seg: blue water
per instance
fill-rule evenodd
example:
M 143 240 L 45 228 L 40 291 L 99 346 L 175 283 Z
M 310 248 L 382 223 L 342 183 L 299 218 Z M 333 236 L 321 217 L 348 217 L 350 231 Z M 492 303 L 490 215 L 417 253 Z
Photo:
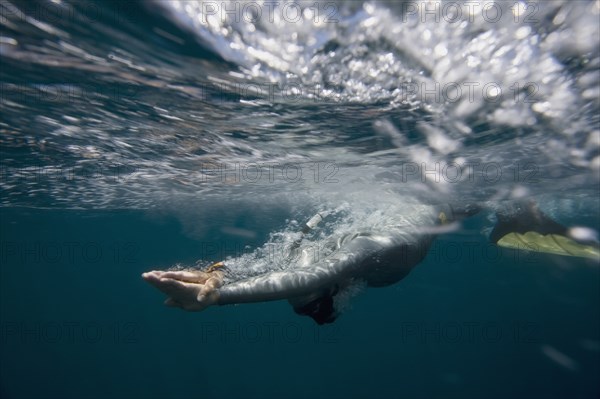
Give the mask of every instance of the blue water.
M 168 217 L 153 221 L 141 212 L 99 212 L 4 210 L 2 216 L 3 255 L 2 281 L 2 397 L 366 397 L 592 397 L 597 393 L 598 353 L 585 345 L 597 338 L 600 327 L 595 310 L 598 298 L 598 269 L 590 262 L 570 262 L 562 269 L 551 256 L 532 256 L 515 263 L 513 255 L 477 254 L 472 261 L 468 251 L 456 252 L 461 258 L 443 252 L 444 243 L 453 242 L 451 235 L 435 244 L 428 258 L 402 283 L 392 288 L 372 290 L 354 300 L 352 308 L 331 326 L 321 327 L 294 314 L 286 303 L 268 303 L 210 309 L 201 314 L 176 311 L 160 306 L 161 298 L 138 277 L 141 272 L 198 256 L 198 241 L 185 237 L 178 222 Z M 539 349 L 544 345 L 554 346 L 577 362 L 575 370 L 550 361 Z M 435 256 L 447 256 L 446 262 L 438 263 Z M 8 250 L 8 244 L 22 250 Z
M 425 259 L 401 283 L 382 289 L 359 289 L 335 324 L 322 326 L 295 314 L 286 301 L 209 308 L 199 314 L 163 307 L 164 296 L 141 279 L 142 272 L 182 265 L 205 264 L 230 257 L 260 259 L 260 248 L 272 248 L 293 238 L 300 225 L 318 210 L 337 210 L 310 239 L 321 244 L 333 231 L 362 229 L 386 223 L 386 212 L 407 203 L 484 202 L 489 205 L 530 197 L 552 218 L 597 240 L 599 220 L 600 142 L 598 126 L 600 45 L 597 2 L 526 3 L 535 19 L 512 16 L 492 24 L 481 18 L 461 24 L 419 19 L 410 2 L 332 2 L 336 23 L 318 24 L 307 13 L 301 23 L 218 20 L 203 25 L 200 2 L 152 2 L 2 2 L 0 30 L 0 398 L 598 398 L 600 394 L 600 268 L 597 260 L 501 249 L 487 242 L 494 220 L 492 210 L 479 214 L 434 242 Z M 400 87 L 415 81 L 427 89 L 452 81 L 495 82 L 504 88 L 502 101 L 448 101 Z M 511 95 L 515 83 L 533 86 L 518 92 L 533 102 Z M 455 180 L 451 165 L 462 165 L 462 177 Z M 498 3 L 507 14 L 512 3 Z M 280 89 L 298 88 L 293 96 Z

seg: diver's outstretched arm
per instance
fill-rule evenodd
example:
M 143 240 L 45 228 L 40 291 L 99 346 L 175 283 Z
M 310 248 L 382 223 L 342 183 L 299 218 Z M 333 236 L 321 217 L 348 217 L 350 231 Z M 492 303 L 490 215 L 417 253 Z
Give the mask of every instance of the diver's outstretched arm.
M 164 302 L 168 306 L 178 307 L 190 311 L 200 311 L 211 305 L 219 305 L 287 299 L 308 294 L 332 283 L 338 276 L 344 272 L 344 261 L 337 259 L 328 259 L 313 268 L 304 268 L 270 272 L 263 275 L 231 283 L 223 286 L 223 272 L 217 271 L 210 273 L 199 271 L 152 271 L 141 275 L 145 280 L 170 297 Z
M 145 280 L 169 296 L 164 304 L 177 307 L 190 311 L 200 311 L 211 305 L 220 305 L 288 299 L 313 293 L 346 279 L 361 276 L 364 258 L 371 255 L 382 247 L 365 237 L 358 237 L 333 255 L 307 267 L 295 268 L 282 271 L 274 271 L 258 276 L 223 285 L 225 269 L 219 269 L 208 271 L 152 271 L 141 275 Z
M 352 275 L 359 263 L 354 259 L 356 255 L 338 253 L 335 257 L 326 259 L 309 267 L 292 269 L 281 271 L 275 271 L 259 276 L 235 282 L 222 287 L 218 291 L 218 298 L 217 303 L 220 305 L 288 299 L 313 293 L 326 288 L 345 278 Z

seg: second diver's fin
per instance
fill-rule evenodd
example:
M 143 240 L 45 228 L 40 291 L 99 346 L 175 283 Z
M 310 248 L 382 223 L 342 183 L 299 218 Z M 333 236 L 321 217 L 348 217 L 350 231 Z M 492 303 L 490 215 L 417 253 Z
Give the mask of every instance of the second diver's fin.
M 490 240 L 500 246 L 513 249 L 524 250 L 562 255 L 595 259 L 600 259 L 600 250 L 597 244 L 591 243 L 580 243 L 568 237 L 568 228 L 556 222 L 539 210 L 534 202 L 527 202 L 517 204 L 496 213 L 498 221 L 490 236 Z

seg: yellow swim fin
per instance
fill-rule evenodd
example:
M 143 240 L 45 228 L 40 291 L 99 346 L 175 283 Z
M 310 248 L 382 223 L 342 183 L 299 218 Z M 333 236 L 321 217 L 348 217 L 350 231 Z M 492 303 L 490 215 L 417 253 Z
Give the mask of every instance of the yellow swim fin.
M 594 259 L 600 259 L 600 250 L 597 246 L 581 244 L 565 236 L 556 234 L 548 234 L 544 235 L 534 231 L 522 233 L 509 233 L 502 237 L 497 242 L 498 246 L 514 249 L 548 253 L 561 255 Z
M 568 228 L 556 222 L 539 210 L 535 202 L 519 202 L 497 212 L 497 223 L 490 236 L 490 240 L 500 246 L 513 249 L 523 250 L 594 259 L 600 259 L 600 248 L 598 243 L 579 242 L 569 237 Z

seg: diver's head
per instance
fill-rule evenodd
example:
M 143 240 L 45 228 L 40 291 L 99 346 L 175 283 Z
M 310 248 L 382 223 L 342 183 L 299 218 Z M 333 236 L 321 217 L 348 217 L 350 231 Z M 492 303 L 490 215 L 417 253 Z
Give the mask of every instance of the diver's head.
M 338 316 L 337 312 L 335 310 L 334 305 L 333 296 L 325 296 L 311 302 L 301 307 L 294 307 L 294 310 L 297 314 L 304 315 L 311 317 L 316 323 L 320 325 L 332 323 L 335 321 Z

